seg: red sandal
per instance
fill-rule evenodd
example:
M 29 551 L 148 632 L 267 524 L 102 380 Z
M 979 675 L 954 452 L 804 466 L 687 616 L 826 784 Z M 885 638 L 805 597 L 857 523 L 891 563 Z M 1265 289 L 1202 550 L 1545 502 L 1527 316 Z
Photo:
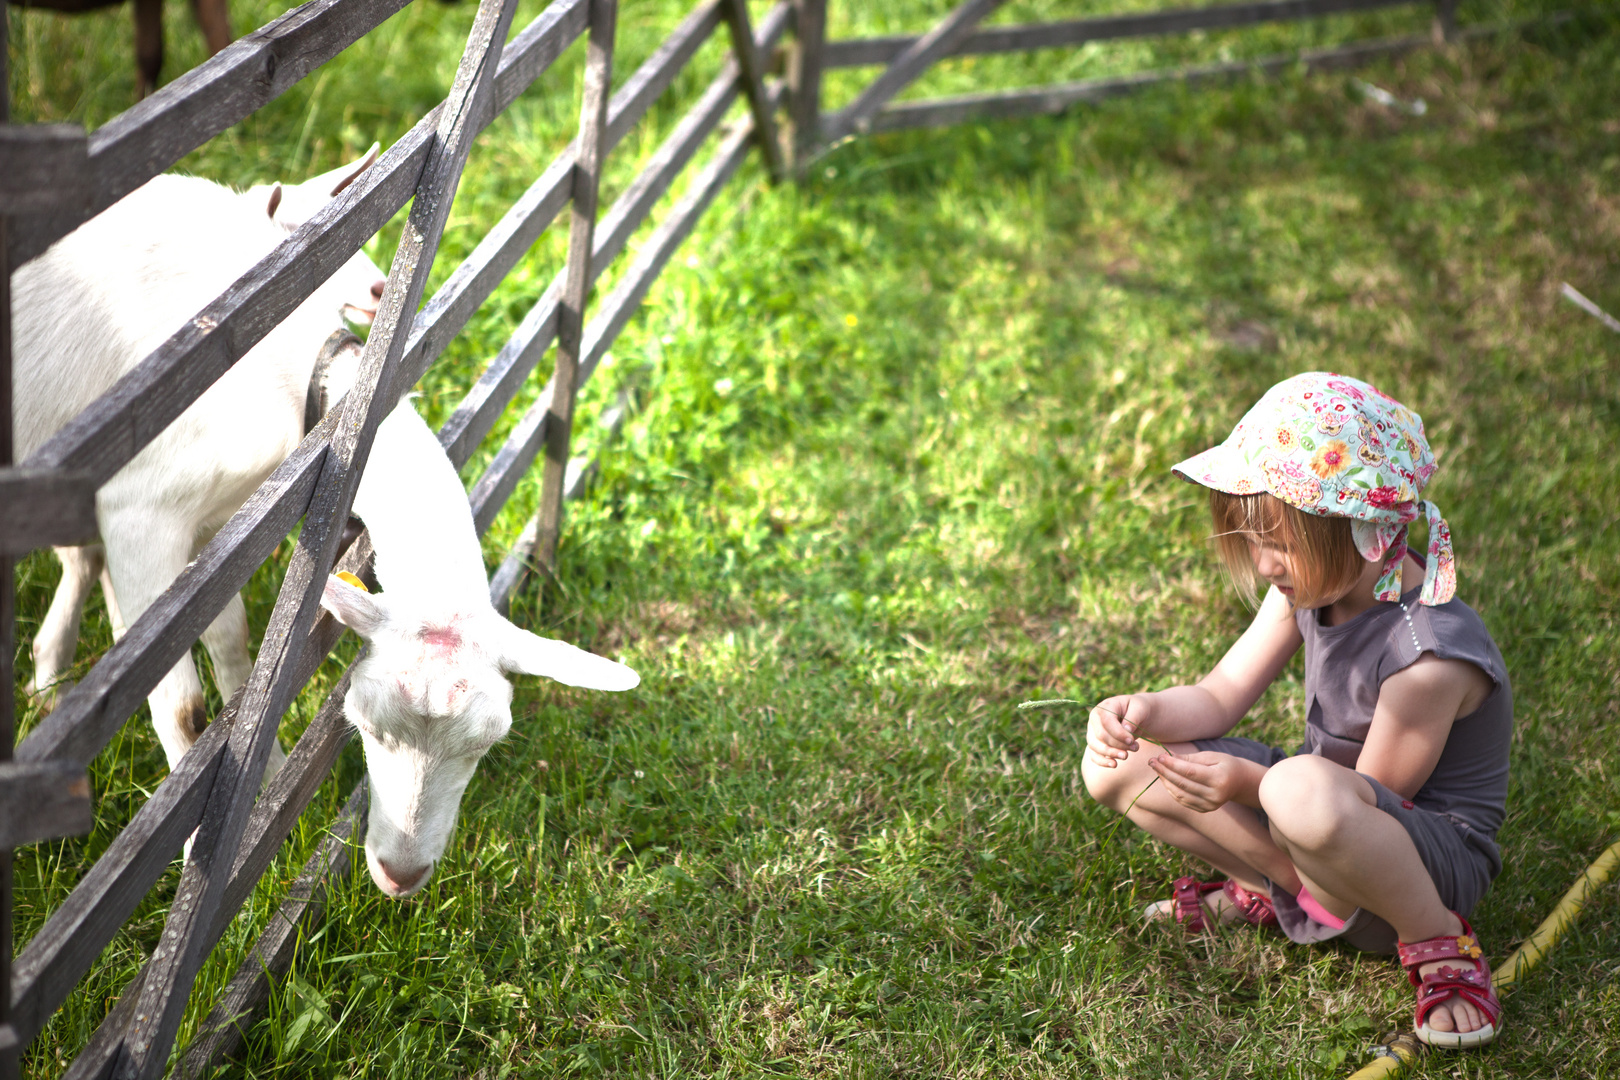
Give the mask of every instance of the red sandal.
M 1493 1042 L 1499 1030 L 1502 1007 L 1492 987 L 1490 969 L 1469 923 L 1459 915 L 1463 930 L 1462 935 L 1447 935 L 1412 943 L 1397 943 L 1399 959 L 1417 993 L 1414 1021 L 1416 1038 L 1431 1046 L 1449 1049 L 1473 1048 Z M 1427 1026 L 1427 1018 L 1433 1008 L 1451 999 L 1453 995 L 1472 1004 L 1486 1016 L 1487 1024 L 1471 1032 L 1439 1031 Z M 1446 965 L 1420 978 L 1418 968 L 1423 964 L 1446 959 L 1468 960 L 1473 966 L 1462 970 Z
M 1207 910 L 1203 902 L 1203 896 L 1216 891 L 1224 892 L 1231 905 L 1246 924 L 1267 927 L 1277 926 L 1277 918 L 1270 900 L 1263 895 L 1246 890 L 1232 881 L 1199 882 L 1188 876 L 1177 879 L 1172 886 L 1175 921 L 1182 923 L 1188 934 L 1199 933 L 1207 928 L 1206 916 Z M 1150 905 L 1147 913 L 1150 918 L 1157 917 L 1157 904 Z

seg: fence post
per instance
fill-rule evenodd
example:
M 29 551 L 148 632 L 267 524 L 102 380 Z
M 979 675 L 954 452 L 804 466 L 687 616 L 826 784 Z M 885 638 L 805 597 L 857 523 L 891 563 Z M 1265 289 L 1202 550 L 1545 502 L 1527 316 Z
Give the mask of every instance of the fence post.
M 571 430 L 583 336 L 585 305 L 593 277 L 591 266 L 601 170 L 605 151 L 618 0 L 592 0 L 580 128 L 571 192 L 571 225 L 563 289 L 558 311 L 557 347 L 552 398 L 546 419 L 545 454 L 535 556 L 548 575 L 553 575 L 562 519 Z
M 12 850 L 4 849 L 0 851 L 0 1080 L 16 1080 L 20 1075 L 20 1048 L 10 1034 L 13 941 L 12 936 Z M 13 558 L 0 551 L 0 761 L 12 760 L 15 731 L 14 708 L 15 607 Z M 13 464 L 12 342 L 8 218 L 0 213 L 0 469 Z M 9 123 L 8 15 L 0 15 L 0 126 Z
M 793 175 L 801 177 L 819 148 L 820 104 L 827 0 L 793 0 L 795 15 L 795 41 L 788 54 L 787 79 L 789 94 L 787 121 L 783 128 L 782 139 L 788 167 Z
M 764 82 L 765 67 L 756 45 L 747 10 L 746 0 L 724 0 L 723 7 L 746 96 L 754 122 L 758 142 L 773 183 L 780 181 L 784 174 L 784 156 Z
M 1435 0 L 1436 15 L 1433 26 L 1433 36 L 1436 44 L 1441 44 L 1456 40 L 1456 26 L 1455 13 L 1457 0 Z

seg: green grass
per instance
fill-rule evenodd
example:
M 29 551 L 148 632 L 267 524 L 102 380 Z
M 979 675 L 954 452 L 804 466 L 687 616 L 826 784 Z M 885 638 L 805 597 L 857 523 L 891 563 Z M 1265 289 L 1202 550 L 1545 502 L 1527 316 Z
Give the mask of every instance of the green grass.
M 1135 918 L 1189 863 L 1127 827 L 1101 846 L 1111 820 L 1079 788 L 1081 721 L 1067 710 L 1016 711 L 1019 700 L 1158 687 L 1199 677 L 1246 624 L 1209 551 L 1203 499 L 1168 474 L 1170 463 L 1219 439 L 1269 384 L 1300 369 L 1332 368 L 1368 378 L 1423 413 L 1442 466 L 1430 491 L 1454 527 L 1463 597 L 1481 611 L 1506 655 L 1519 710 L 1503 874 L 1473 920 L 1498 962 L 1620 830 L 1620 645 L 1617 641 L 1620 339 L 1556 295 L 1562 280 L 1620 313 L 1620 25 L 1610 16 L 1375 66 L 1361 76 L 1430 108 L 1416 119 L 1362 101 L 1342 74 L 1151 94 L 1062 117 L 873 138 L 830 151 L 803 186 L 768 187 L 753 163 L 707 215 L 587 393 L 586 417 L 623 384 L 639 408 L 565 534 L 559 593 L 518 603 L 518 622 L 631 661 L 646 681 L 624 697 L 522 685 L 513 733 L 479 768 L 453 845 L 421 898 L 390 903 L 360 874 L 338 893 L 230 1076 L 1339 1076 L 1361 1063 L 1371 1034 L 1409 1022 L 1411 993 L 1393 962 L 1238 932 L 1190 943 Z M 237 184 L 317 169 L 402 131 L 444 90 L 472 7 L 417 3 L 324 72 L 183 164 Z M 1552 954 L 1510 993 L 1505 1037 L 1489 1051 L 1429 1060 L 1419 1076 L 1620 1076 L 1620 904 L 1611 882 Z M 70 22 L 11 10 L 12 84 L 20 118 L 102 121 L 127 104 L 132 77 L 123 11 Z M 1421 11 L 943 67 L 917 94 L 1236 56 L 1422 26 Z M 578 48 L 474 155 L 436 281 L 572 133 Z M 18 936 L 24 941 L 166 771 L 150 730 L 138 717 L 94 765 L 98 831 L 19 856 Z M 178 863 L 28 1055 L 29 1075 L 56 1075 L 157 941 Z M 559 265 L 559 241 L 548 236 L 428 378 L 425 408 L 442 417 Z M 307 822 L 201 978 L 205 989 L 225 980 L 321 830 Z M 1296 663 L 1239 729 L 1278 742 L 1298 738 L 1302 689 Z M 858 17 L 836 2 L 834 36 L 922 29 L 950 4 L 910 0 Z M 626 4 L 621 79 L 680 16 L 672 0 Z M 22 641 L 45 609 L 56 566 L 35 555 L 19 571 Z M 608 184 L 616 192 L 679 112 L 669 104 L 616 157 Z M 535 502 L 532 481 L 493 530 L 487 553 L 498 558 Z M 353 748 L 315 805 L 328 818 L 362 769 Z M 276 563 L 247 592 L 255 628 L 269 616 Z M 1011 3 L 997 22 L 1104 8 Z M 99 608 L 88 617 L 81 667 L 110 644 Z M 176 15 L 170 55 L 197 60 L 195 33 Z M 687 100 L 719 61 L 716 47 L 671 98 Z M 1464 4 L 1465 22 L 1545 9 Z M 310 692 L 283 729 L 289 739 L 314 711 Z M 239 3 L 238 29 L 280 8 Z M 858 83 L 838 75 L 828 97 L 848 101 Z

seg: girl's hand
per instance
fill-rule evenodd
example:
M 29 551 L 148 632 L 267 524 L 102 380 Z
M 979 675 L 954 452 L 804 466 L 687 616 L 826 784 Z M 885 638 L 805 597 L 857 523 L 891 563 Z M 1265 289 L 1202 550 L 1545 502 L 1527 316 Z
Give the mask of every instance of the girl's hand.
M 1092 709 L 1088 719 L 1087 738 L 1087 756 L 1093 763 L 1106 768 L 1113 768 L 1141 746 L 1135 736 L 1146 720 L 1150 711 L 1148 699 L 1141 695 L 1118 695 L 1106 699 Z
M 1167 789 L 1179 803 L 1199 812 L 1212 812 L 1238 797 L 1248 783 L 1251 763 L 1227 753 L 1200 751 L 1181 756 L 1159 755 L 1149 760 L 1149 765 L 1165 784 Z

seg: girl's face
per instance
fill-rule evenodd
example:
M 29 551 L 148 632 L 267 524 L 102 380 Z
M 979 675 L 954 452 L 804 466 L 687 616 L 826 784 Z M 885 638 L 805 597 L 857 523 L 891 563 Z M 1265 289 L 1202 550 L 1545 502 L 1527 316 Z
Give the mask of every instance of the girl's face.
M 1278 543 L 1275 538 L 1254 533 L 1245 532 L 1243 536 L 1257 574 L 1274 587 L 1292 602 L 1295 595 L 1293 553 L 1289 548 Z

